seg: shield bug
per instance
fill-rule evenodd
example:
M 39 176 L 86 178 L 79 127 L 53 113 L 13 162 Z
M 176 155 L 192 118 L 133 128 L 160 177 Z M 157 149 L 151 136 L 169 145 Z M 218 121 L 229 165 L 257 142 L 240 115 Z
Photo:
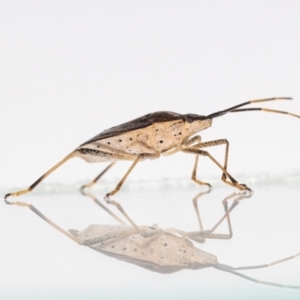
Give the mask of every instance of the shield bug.
M 138 162 L 148 159 L 156 159 L 163 155 L 171 155 L 180 151 L 186 153 L 195 155 L 196 157 L 192 174 L 192 180 L 201 185 L 205 185 L 211 188 L 210 184 L 202 181 L 198 180 L 196 174 L 199 155 L 207 157 L 221 169 L 222 175 L 221 179 L 226 183 L 241 190 L 250 190 L 245 184 L 241 184 L 230 175 L 227 169 L 229 142 L 225 139 L 202 142 L 200 137 L 197 133 L 210 127 L 214 118 L 219 117 L 231 112 L 262 111 L 284 114 L 299 118 L 300 116 L 292 113 L 264 108 L 240 108 L 249 104 L 279 100 L 292 100 L 288 97 L 277 97 L 248 101 L 234 106 L 227 109 L 210 114 L 206 116 L 194 114 L 182 114 L 165 111 L 151 113 L 104 131 L 82 144 L 64 158 L 50 169 L 30 186 L 26 189 L 11 193 L 5 194 L 5 202 L 9 204 L 29 207 L 41 216 L 31 205 L 21 202 L 7 200 L 11 196 L 18 196 L 30 192 L 49 175 L 68 160 L 74 157 L 79 157 L 90 163 L 95 162 L 110 162 L 110 164 L 91 182 L 83 186 L 82 190 L 87 187 L 91 186 L 99 180 L 101 176 L 109 170 L 115 162 L 122 160 L 132 161 L 133 163 L 117 185 L 115 189 L 106 195 L 107 202 L 116 206 L 131 224 L 138 230 L 138 227 L 130 218 L 123 209 L 120 204 L 110 199 L 111 196 L 118 192 L 126 179 Z M 219 163 L 208 151 L 202 149 L 218 145 L 225 145 L 225 158 L 223 164 Z

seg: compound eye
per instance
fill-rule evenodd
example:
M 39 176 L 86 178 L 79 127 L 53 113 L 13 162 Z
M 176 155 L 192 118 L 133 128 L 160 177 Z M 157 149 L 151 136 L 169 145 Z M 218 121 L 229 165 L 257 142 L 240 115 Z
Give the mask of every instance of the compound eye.
M 186 116 L 186 119 L 188 123 L 192 123 L 193 122 L 193 118 L 189 117 L 191 116 Z

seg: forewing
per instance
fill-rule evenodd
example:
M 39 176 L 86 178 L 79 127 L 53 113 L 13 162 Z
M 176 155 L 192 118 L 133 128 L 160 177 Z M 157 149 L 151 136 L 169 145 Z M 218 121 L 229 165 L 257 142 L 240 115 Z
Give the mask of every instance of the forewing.
M 83 146 L 87 144 L 107 138 L 115 136 L 138 129 L 145 128 L 155 123 L 173 121 L 171 120 L 176 120 L 184 118 L 184 115 L 172 112 L 164 111 L 157 112 L 151 113 L 138 118 L 127 122 L 109 129 L 105 130 L 91 139 L 79 146 Z

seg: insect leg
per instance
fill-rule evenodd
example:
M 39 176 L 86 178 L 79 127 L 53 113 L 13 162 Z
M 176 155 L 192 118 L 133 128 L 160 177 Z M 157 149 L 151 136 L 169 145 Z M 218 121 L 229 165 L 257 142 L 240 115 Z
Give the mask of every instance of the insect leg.
M 120 223 L 123 224 L 127 224 L 112 212 L 98 200 L 95 196 L 90 193 L 85 192 L 85 188 L 90 187 L 96 183 L 115 163 L 116 162 L 113 162 L 107 166 L 94 180 L 87 184 L 82 186 L 80 189 L 81 193 L 86 196 L 90 198 L 98 205 L 109 214 L 114 218 Z
M 76 156 L 76 151 L 74 151 L 71 153 L 62 160 L 55 165 L 50 169 L 43 175 L 31 185 L 31 186 L 24 190 L 22 190 L 15 192 L 6 194 L 4 198 L 6 204 L 17 205 L 19 205 L 18 202 L 8 201 L 7 198 L 11 196 L 18 196 L 30 192 L 42 181 L 49 175 L 67 161 L 75 156 Z
M 188 140 L 184 143 L 183 142 L 183 146 L 189 147 L 190 146 L 194 146 L 192 145 L 196 143 L 196 145 L 201 144 L 201 137 L 198 135 L 197 135 L 193 137 Z
M 200 155 L 196 155 L 194 166 L 191 179 L 196 183 L 200 185 L 204 185 L 208 186 L 208 192 L 210 192 L 212 188 L 212 187 L 209 183 L 201 181 L 196 178 L 197 176 L 197 172 L 198 160 L 198 156 Z
M 133 227 L 135 227 L 138 232 L 145 237 L 148 237 L 148 235 L 141 231 L 139 228 L 133 221 L 118 202 L 111 200 L 110 201 L 110 196 L 112 196 L 118 192 L 126 179 L 132 170 L 138 162 L 142 159 L 153 159 L 159 157 L 159 154 L 157 153 L 152 154 L 148 153 L 139 154 L 131 166 L 125 174 L 114 190 L 107 194 L 106 193 L 105 199 L 107 203 L 115 205 L 118 209 L 129 222 Z
M 225 150 L 224 167 L 225 170 L 227 170 L 228 159 L 229 147 L 229 143 L 227 139 L 222 139 L 218 140 L 210 141 L 199 144 L 200 145 L 196 147 L 199 148 L 203 148 L 208 147 L 221 145 L 225 144 L 226 145 Z M 223 173 L 221 179 L 225 182 L 227 177 L 225 173 Z
M 229 178 L 231 182 L 225 180 L 224 182 L 228 184 L 241 190 L 246 190 L 251 191 L 251 189 L 246 186 L 247 185 L 241 184 L 233 178 L 223 166 L 212 156 L 209 152 L 194 148 L 195 147 L 191 147 L 189 148 L 184 148 L 180 151 L 187 153 L 191 153 L 193 154 L 205 156 L 211 159 L 223 172 Z
M 184 143 L 183 146 L 187 147 L 190 146 L 197 149 L 219 145 L 226 144 L 225 155 L 224 165 L 224 169 L 227 170 L 228 154 L 229 146 L 229 142 L 225 139 L 217 140 L 201 143 L 201 137 L 199 136 L 195 136 Z M 192 180 L 197 183 L 201 185 L 207 185 L 211 190 L 211 186 L 209 183 L 203 182 L 197 179 L 196 176 L 198 161 L 198 156 L 197 154 L 195 161 L 194 168 L 192 174 Z M 222 175 L 222 179 L 225 183 L 226 181 L 226 175 L 224 172 Z
M 201 143 L 201 141 L 195 145 L 191 146 L 194 148 L 198 148 L 197 149 L 209 147 L 221 145 L 225 144 L 226 145 L 225 152 L 224 165 L 224 169 L 227 170 L 228 158 L 229 148 L 229 144 L 228 140 L 224 139 L 220 139 L 218 140 L 210 141 Z M 226 173 L 223 172 L 221 179 L 225 182 L 227 177 L 226 178 Z M 230 186 L 231 182 L 227 182 Z M 191 138 L 190 140 L 192 140 Z
M 201 138 L 198 134 L 198 136 L 195 136 L 188 140 L 184 143 L 181 145 L 185 146 L 190 146 L 195 143 L 200 144 L 201 142 Z M 174 154 L 182 150 L 182 146 L 179 147 L 176 147 L 173 149 L 165 151 L 162 151 L 161 154 L 165 156 L 169 156 Z
M 197 178 L 196 172 L 197 174 L 198 159 L 198 155 L 196 155 L 194 166 L 191 179 L 196 183 L 200 185 L 204 185 L 208 186 L 208 191 L 210 191 L 212 187 L 211 186 L 209 183 L 203 182 L 197 179 L 196 176 Z M 201 146 L 201 137 L 198 135 L 191 138 L 181 145 L 184 147 L 193 147 L 197 148 L 200 144 Z M 180 151 L 183 148 L 179 148 Z
M 89 183 L 84 185 L 80 188 L 81 191 L 84 195 L 84 189 L 92 186 L 109 170 L 115 163 L 116 162 L 113 162 L 107 166 L 96 178 Z
M 158 158 L 160 154 L 156 153 L 152 154 L 148 153 L 142 153 L 137 156 L 133 163 L 123 177 L 114 190 L 107 194 L 105 198 L 109 199 L 110 196 L 112 196 L 118 192 L 128 176 L 132 170 L 139 161 L 143 159 L 151 159 Z

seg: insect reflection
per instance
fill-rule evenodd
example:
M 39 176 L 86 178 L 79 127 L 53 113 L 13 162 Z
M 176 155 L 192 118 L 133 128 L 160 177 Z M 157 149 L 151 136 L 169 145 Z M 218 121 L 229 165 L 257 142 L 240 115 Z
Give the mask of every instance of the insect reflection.
M 265 268 L 285 261 L 300 255 L 300 253 L 290 257 L 268 264 L 255 266 L 233 267 L 218 262 L 217 257 L 196 247 L 188 238 L 190 233 L 186 233 L 182 236 L 175 235 L 173 230 L 164 230 L 154 225 L 149 227 L 145 226 L 140 226 L 140 231 L 151 231 L 147 235 L 152 237 L 145 238 L 139 234 L 134 227 L 125 225 L 92 225 L 83 231 L 73 230 L 69 231 L 85 245 L 95 250 L 104 254 L 139 266 L 158 273 L 171 273 L 186 269 L 191 269 L 195 270 L 210 267 L 236 275 L 253 282 L 284 288 L 300 289 L 300 286 L 285 285 L 271 282 L 263 281 L 250 277 L 239 272 L 243 270 Z M 177 232 L 184 232 L 179 230 Z

